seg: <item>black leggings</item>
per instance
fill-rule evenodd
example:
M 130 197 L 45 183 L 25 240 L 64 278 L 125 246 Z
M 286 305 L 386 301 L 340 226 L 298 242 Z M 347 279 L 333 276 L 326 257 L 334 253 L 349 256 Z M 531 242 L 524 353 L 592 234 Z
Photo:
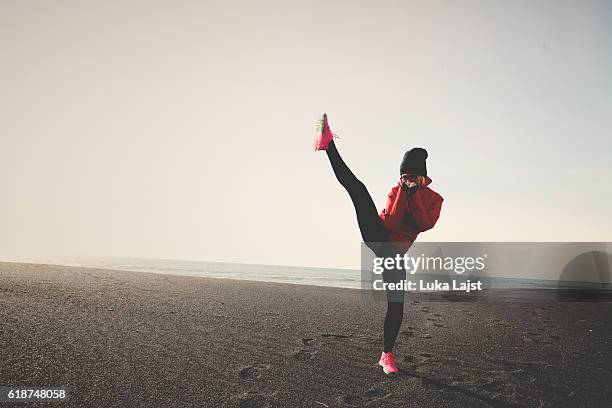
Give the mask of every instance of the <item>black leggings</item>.
M 390 245 L 379 246 L 375 243 L 389 243 L 389 234 L 379 217 L 377 209 L 365 185 L 355 176 L 342 159 L 333 140 L 329 144 L 326 151 L 333 170 L 339 182 L 347 191 L 353 203 L 356 212 L 357 220 L 363 241 L 372 249 L 377 256 L 393 256 L 389 251 Z M 403 318 L 404 304 L 402 295 L 401 301 L 388 297 L 387 311 L 384 324 L 384 352 L 391 352 L 401 326 Z M 393 270 L 386 270 L 383 274 L 383 281 L 388 282 L 397 282 L 405 278 L 405 271 Z

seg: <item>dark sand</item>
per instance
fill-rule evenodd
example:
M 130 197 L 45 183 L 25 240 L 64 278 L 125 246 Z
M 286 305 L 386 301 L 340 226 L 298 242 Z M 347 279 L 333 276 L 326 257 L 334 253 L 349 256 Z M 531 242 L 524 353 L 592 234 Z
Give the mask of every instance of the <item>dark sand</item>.
M 67 386 L 72 390 L 71 402 L 52 406 L 83 406 L 326 407 L 364 406 L 379 407 L 580 407 L 612 407 L 612 303 L 596 302 L 519 301 L 513 302 L 427 302 L 411 294 L 407 299 L 405 320 L 396 348 L 401 372 L 395 377 L 384 376 L 377 363 L 381 350 L 384 303 L 366 303 L 358 290 L 226 280 L 31 264 L 0 263 L 0 385 Z

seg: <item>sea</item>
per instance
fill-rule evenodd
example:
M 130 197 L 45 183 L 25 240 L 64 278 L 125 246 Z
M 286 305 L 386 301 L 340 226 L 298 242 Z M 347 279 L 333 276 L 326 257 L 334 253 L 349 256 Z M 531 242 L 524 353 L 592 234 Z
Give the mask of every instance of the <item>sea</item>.
M 36 263 L 44 263 L 70 266 L 89 267 L 136 272 L 145 272 L 189 276 L 271 282 L 358 289 L 362 288 L 361 271 L 357 269 L 344 269 L 274 265 L 198 261 L 140 258 L 112 257 L 83 257 L 79 258 L 70 258 L 37 260 Z M 612 289 L 612 285 L 608 283 L 580 282 L 502 277 L 486 277 L 488 288 L 510 289 Z M 442 280 L 448 279 L 449 275 L 439 275 Z M 427 276 L 431 280 L 437 276 Z

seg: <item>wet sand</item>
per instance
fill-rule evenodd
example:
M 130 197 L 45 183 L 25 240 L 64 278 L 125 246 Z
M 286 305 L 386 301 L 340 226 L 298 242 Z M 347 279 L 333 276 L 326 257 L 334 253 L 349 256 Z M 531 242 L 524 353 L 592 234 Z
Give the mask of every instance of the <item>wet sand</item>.
M 71 393 L 70 402 L 56 406 L 351 407 L 607 407 L 612 405 L 612 302 L 559 302 L 555 300 L 483 301 L 430 301 L 421 295 L 407 295 L 404 323 L 396 347 L 401 372 L 395 376 L 385 376 L 377 365 L 382 345 L 382 324 L 386 304 L 366 302 L 359 290 L 177 276 L 34 264 L 0 263 L 0 385 L 45 386 L 67 386 Z

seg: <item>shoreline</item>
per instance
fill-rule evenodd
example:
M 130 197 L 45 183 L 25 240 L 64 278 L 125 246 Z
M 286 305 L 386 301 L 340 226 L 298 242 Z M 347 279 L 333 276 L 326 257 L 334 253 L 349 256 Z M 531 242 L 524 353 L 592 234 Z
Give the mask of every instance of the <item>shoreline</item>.
M 0 264 L 45 265 L 51 267 L 61 267 L 83 269 L 91 269 L 120 272 L 191 277 L 236 281 L 259 282 L 274 284 L 281 284 L 361 290 L 370 290 L 363 287 L 363 280 L 355 281 L 361 283 L 360 287 L 352 286 L 342 286 L 286 281 L 242 278 L 229 276 L 210 276 L 200 272 L 186 273 L 188 272 L 177 273 L 166 270 L 126 269 L 98 266 L 77 265 L 71 264 L 10 261 L 0 261 Z M 568 296 L 577 300 L 583 297 L 585 302 L 594 298 L 604 301 L 612 301 L 612 283 L 605 283 L 573 281 L 561 281 L 550 280 L 546 282 L 556 282 L 562 285 L 555 287 L 491 287 L 479 285 L 482 290 L 491 290 L 499 292 L 529 292 L 554 293 L 561 292 L 567 294 L 576 293 L 578 296 Z M 461 291 L 461 281 L 470 281 L 474 284 L 485 282 L 492 278 L 466 275 L 447 275 L 433 274 L 429 277 L 422 275 L 407 274 L 406 282 L 415 281 L 414 277 L 420 277 L 417 281 L 426 283 L 419 286 L 420 290 L 410 290 L 410 292 L 427 294 L 433 292 L 439 293 L 448 292 L 446 289 L 442 290 L 438 287 L 431 290 L 425 287 L 429 284 L 435 285 L 439 282 L 443 285 L 448 282 L 452 285 L 459 283 L 449 292 Z M 284 267 L 309 270 L 341 271 L 342 272 L 351 271 L 362 278 L 361 270 L 275 265 L 230 263 L 229 262 L 208 262 L 221 265 L 242 265 L 262 267 L 280 268 Z M 504 281 L 516 280 L 520 281 L 525 279 L 502 277 L 493 277 L 492 279 L 498 279 Z M 568 287 L 564 284 L 572 283 L 586 286 Z M 154 261 L 158 259 L 134 258 L 133 259 Z M 537 282 L 543 281 L 541 279 L 533 279 Z M 478 290 L 473 286 L 470 291 Z M 598 293 L 601 295 L 593 295 L 593 291 Z M 167 259 L 160 259 L 164 261 L 174 261 Z M 192 261 L 201 263 L 203 261 Z

